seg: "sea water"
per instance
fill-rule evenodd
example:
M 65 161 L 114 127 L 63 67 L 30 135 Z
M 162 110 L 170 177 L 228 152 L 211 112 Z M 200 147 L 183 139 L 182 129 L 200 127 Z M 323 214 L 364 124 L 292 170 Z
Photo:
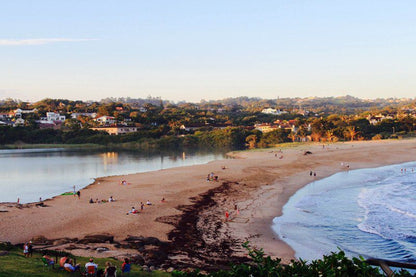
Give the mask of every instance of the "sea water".
M 283 208 L 283 215 L 274 219 L 272 227 L 279 237 L 291 246 L 296 251 L 296 257 L 308 260 L 322 258 L 323 255 L 342 250 L 349 256 L 359 256 L 393 260 L 403 262 L 416 262 L 416 162 L 400 164 L 369 169 L 351 170 L 338 173 L 324 179 L 313 182 L 298 191 Z

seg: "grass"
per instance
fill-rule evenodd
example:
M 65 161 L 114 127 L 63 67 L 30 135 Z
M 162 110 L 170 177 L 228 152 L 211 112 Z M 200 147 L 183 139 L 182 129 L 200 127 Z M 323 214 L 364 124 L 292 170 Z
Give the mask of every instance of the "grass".
M 23 256 L 22 250 L 16 247 L 8 247 L 8 253 L 0 256 L 0 277 L 23 277 L 27 276 L 38 277 L 49 277 L 80 276 L 84 276 L 79 272 L 71 273 L 59 268 L 59 265 L 54 268 L 44 266 L 44 265 L 41 259 L 42 255 L 35 252 L 32 257 L 27 258 Z M 172 275 L 162 271 L 147 272 L 141 271 L 140 267 L 132 264 L 132 269 L 129 275 L 124 275 L 132 277 L 134 276 L 141 277 L 168 277 Z M 112 258 L 94 258 L 94 262 L 98 263 L 99 269 L 105 269 L 105 261 L 109 261 L 117 267 L 117 276 L 121 276 L 121 268 L 122 262 Z M 89 257 L 76 257 L 76 262 L 81 264 L 81 269 L 84 273 L 85 263 L 89 261 Z M 0 253 L 4 252 L 2 249 Z

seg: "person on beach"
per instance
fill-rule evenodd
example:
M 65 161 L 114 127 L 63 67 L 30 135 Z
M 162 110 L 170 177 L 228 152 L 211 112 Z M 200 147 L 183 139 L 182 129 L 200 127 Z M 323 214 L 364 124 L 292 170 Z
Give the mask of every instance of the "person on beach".
M 227 210 L 225 213 L 225 221 L 227 222 L 229 218 L 229 213 Z
M 141 211 L 143 211 L 144 207 L 144 203 L 142 201 L 140 204 Z
M 29 257 L 29 250 L 28 243 L 25 243 L 23 247 L 23 253 L 25 257 Z
M 148 200 L 147 199 L 146 205 L 152 205 L 152 203 Z
M 163 197 L 161 201 L 161 203 L 164 203 L 165 202 L 165 198 Z
M 132 214 L 137 214 L 138 212 L 133 206 L 132 208 L 127 214 L 131 213 Z
M 111 264 L 111 262 L 107 261 L 106 263 L 106 267 L 104 273 L 105 277 L 116 277 L 116 267 Z
M 60 259 L 59 263 L 60 267 L 62 267 L 63 269 L 64 265 L 69 258 L 68 254 L 65 255 L 65 256 Z
M 90 204 L 94 203 L 94 201 L 91 197 L 89 201 Z
M 42 258 L 44 258 L 48 264 L 48 265 L 52 265 L 52 267 L 53 267 L 55 263 L 52 257 L 48 256 L 44 250 Z
M 98 266 L 95 262 L 94 264 L 93 258 L 90 258 L 88 263 L 85 264 L 85 268 L 88 272 L 88 267 L 92 266 L 95 267 L 95 271 L 97 271 L 98 267 Z
M 114 201 L 113 196 L 110 196 L 109 200 L 107 201 L 110 202 L 114 202 L 115 200 Z
M 237 217 L 238 214 L 239 216 L 239 212 L 237 204 L 234 205 L 234 209 Z
M 123 263 L 121 267 L 122 274 L 123 273 L 129 273 L 131 269 L 131 267 L 130 262 L 128 258 L 125 258 Z
M 79 200 L 80 198 L 80 194 L 81 194 L 79 190 L 78 190 L 76 194 L 77 194 L 78 198 Z
M 79 271 L 80 269 L 80 264 L 78 264 L 74 266 L 73 263 L 72 259 L 67 259 L 64 265 L 64 269 L 70 272 L 72 272 Z
M 32 257 L 33 255 L 33 248 L 32 241 L 29 241 L 28 246 L 28 256 Z

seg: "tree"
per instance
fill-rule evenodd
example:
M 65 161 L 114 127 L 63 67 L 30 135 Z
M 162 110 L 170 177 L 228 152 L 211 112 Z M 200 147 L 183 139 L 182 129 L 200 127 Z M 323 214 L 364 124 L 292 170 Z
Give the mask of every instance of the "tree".
M 351 141 L 353 141 L 355 137 L 360 133 L 358 131 L 357 133 L 355 126 L 347 126 L 346 131 L 345 129 L 345 134 L 346 138 L 350 138 Z
M 257 136 L 253 134 L 246 137 L 246 142 L 248 143 L 249 149 L 253 149 L 256 148 L 257 144 Z

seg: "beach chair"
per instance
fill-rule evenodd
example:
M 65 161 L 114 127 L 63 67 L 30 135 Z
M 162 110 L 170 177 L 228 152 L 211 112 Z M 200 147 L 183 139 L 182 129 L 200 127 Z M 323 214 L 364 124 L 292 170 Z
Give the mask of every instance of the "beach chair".
M 97 276 L 97 271 L 95 267 L 96 266 L 91 265 L 87 267 L 86 270 L 86 276 Z
M 49 271 L 52 266 L 53 268 L 53 264 L 50 264 L 48 260 L 46 258 L 42 257 L 41 259 L 43 263 L 44 267 L 44 268 L 46 267 Z

